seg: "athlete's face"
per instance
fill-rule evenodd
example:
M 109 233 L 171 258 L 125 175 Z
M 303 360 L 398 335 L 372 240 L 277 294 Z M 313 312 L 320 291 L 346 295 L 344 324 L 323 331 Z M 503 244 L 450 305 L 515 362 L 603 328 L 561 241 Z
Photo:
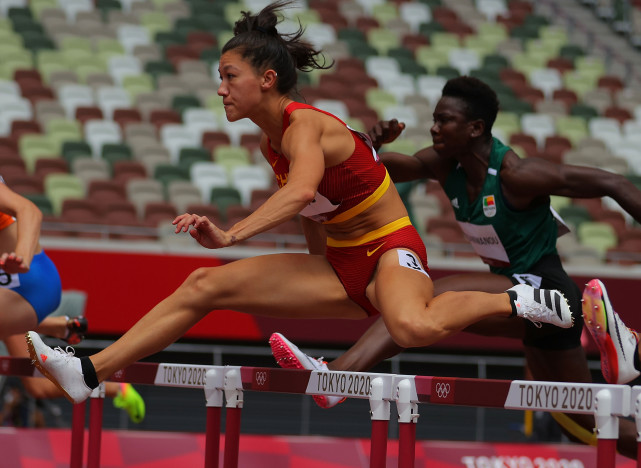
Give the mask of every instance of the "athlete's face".
M 435 108 L 433 115 L 433 124 L 430 130 L 433 141 L 433 147 L 436 152 L 440 154 L 451 154 L 463 148 L 468 144 L 471 134 L 472 124 L 467 117 L 465 104 L 461 99 L 445 96 L 440 99 Z
M 254 111 L 262 98 L 261 87 L 262 76 L 258 75 L 252 66 L 235 50 L 230 50 L 223 54 L 219 62 L 219 71 L 221 83 L 218 89 L 218 95 L 223 98 L 223 103 L 227 119 L 231 122 L 239 120 L 250 116 L 253 109 Z

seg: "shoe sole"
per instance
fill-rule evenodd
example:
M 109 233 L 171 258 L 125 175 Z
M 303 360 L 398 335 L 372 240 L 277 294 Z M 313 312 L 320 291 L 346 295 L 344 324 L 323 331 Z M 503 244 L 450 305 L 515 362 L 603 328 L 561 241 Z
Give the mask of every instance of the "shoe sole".
M 291 349 L 287 343 L 283 340 L 279 334 L 274 334 L 269 338 L 269 343 L 274 357 L 279 366 L 283 368 L 309 370 L 304 367 L 296 355 Z M 331 408 L 325 396 L 313 395 L 313 398 L 317 405 L 325 409 Z
M 600 352 L 601 368 L 603 376 L 607 383 L 614 384 L 618 383 L 618 358 L 616 348 L 611 336 L 607 332 L 608 328 L 607 293 L 602 289 L 600 280 L 591 280 L 586 286 L 583 295 L 582 311 L 586 327 L 594 340 Z
M 33 364 L 38 370 L 41 373 L 53 383 L 63 394 L 72 404 L 75 404 L 74 400 L 67 392 L 58 382 L 56 378 L 47 371 L 41 363 L 39 359 L 30 335 L 27 332 L 26 339 L 30 356 Z

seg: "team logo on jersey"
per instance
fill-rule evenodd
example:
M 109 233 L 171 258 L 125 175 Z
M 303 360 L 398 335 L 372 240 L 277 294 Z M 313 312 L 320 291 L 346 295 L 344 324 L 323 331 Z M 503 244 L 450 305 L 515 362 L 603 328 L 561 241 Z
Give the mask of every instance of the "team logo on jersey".
M 496 214 L 496 208 L 495 199 L 494 195 L 483 196 L 483 211 L 485 216 L 488 217 L 494 217 Z

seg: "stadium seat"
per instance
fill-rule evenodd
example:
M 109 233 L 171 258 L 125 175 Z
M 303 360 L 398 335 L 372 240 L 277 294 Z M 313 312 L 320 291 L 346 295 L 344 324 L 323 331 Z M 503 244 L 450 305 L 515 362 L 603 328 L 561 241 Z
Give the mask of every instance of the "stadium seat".
M 241 196 L 241 201 L 242 205 L 248 207 L 251 201 L 251 196 L 254 189 L 267 189 L 272 185 L 273 179 L 263 166 L 255 165 L 249 166 L 237 166 L 232 168 L 229 175 L 231 185 L 238 190 Z
M 215 187 L 226 187 L 230 185 L 227 169 L 223 165 L 213 162 L 196 162 L 190 166 L 190 176 L 192 183 L 200 189 L 203 202 L 208 203 L 211 198 L 211 190 Z
M 596 221 L 587 221 L 580 224 L 577 229 L 577 235 L 581 244 L 596 249 L 600 254 L 604 255 L 608 249 L 616 246 L 618 242 L 615 230 L 610 224 Z
M 92 149 L 93 157 L 98 158 L 102 153 L 103 144 L 114 143 L 118 143 L 122 142 L 122 132 L 118 124 L 110 120 L 91 120 L 86 123 L 84 129 L 85 140 L 88 142 Z
M 111 177 L 111 173 L 109 163 L 103 159 L 83 158 L 75 158 L 71 164 L 71 172 L 84 182 L 86 188 L 88 187 L 90 182 L 94 180 L 106 180 Z
M 160 138 L 163 144 L 169 151 L 172 163 L 177 164 L 179 160 L 179 156 L 181 148 L 195 147 L 199 146 L 201 142 L 197 135 L 190 131 L 188 127 L 182 124 L 165 124 L 160 130 Z
M 97 103 L 103 113 L 105 119 L 114 120 L 114 111 L 117 109 L 126 109 L 131 107 L 132 101 L 130 94 L 122 87 L 112 86 L 114 87 L 100 87 L 96 92 Z
M 521 116 L 521 128 L 524 133 L 534 136 L 537 142 L 538 147 L 542 150 L 546 138 L 555 134 L 556 132 L 554 119 L 548 115 L 532 113 L 526 113 Z
M 230 206 L 238 205 L 242 205 L 242 198 L 240 193 L 235 187 L 212 187 L 210 195 L 210 202 L 216 206 L 219 210 L 222 218 L 227 222 L 227 211 Z
M 44 190 L 51 202 L 54 214 L 59 216 L 61 214 L 63 201 L 70 198 L 79 199 L 84 198 L 85 194 L 85 187 L 81 180 L 74 174 L 56 173 L 50 173 L 44 177 Z

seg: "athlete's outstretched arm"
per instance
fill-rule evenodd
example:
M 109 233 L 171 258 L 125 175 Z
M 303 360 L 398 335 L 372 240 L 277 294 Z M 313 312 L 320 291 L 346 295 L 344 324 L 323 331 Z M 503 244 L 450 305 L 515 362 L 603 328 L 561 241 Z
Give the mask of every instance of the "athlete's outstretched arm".
M 531 202 L 534 198 L 555 195 L 576 198 L 596 198 L 608 196 L 614 199 L 637 221 L 641 222 L 641 193 L 632 182 L 622 175 L 596 168 L 552 163 L 539 158 L 533 158 L 521 159 L 517 157 L 510 157 L 505 163 L 501 172 L 502 182 L 511 202 L 517 205 Z

